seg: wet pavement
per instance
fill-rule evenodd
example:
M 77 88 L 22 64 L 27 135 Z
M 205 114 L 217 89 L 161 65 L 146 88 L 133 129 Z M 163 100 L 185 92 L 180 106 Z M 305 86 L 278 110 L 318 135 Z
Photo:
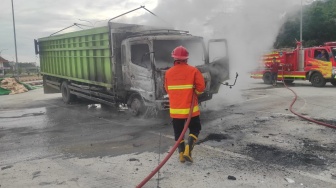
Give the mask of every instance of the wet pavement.
M 135 118 L 126 113 L 115 108 L 108 108 L 85 101 L 80 101 L 68 106 L 62 102 L 60 94 L 52 94 L 44 95 L 42 88 L 25 93 L 11 96 L 0 96 L 0 187 L 134 187 L 163 159 L 170 147 L 174 144 L 170 119 L 167 114 L 154 118 Z M 157 187 L 157 182 L 163 187 L 177 187 L 187 179 L 193 182 L 190 186 L 197 187 L 336 187 L 336 181 L 331 174 L 335 172 L 335 143 L 335 129 L 326 128 L 300 119 L 289 112 L 288 107 L 294 96 L 280 84 L 276 88 L 254 83 L 241 91 L 227 90 L 202 106 L 201 120 L 203 125 L 202 131 L 194 152 L 195 164 L 180 164 L 174 155 L 162 169 L 159 179 L 153 178 L 146 187 Z M 310 88 L 308 83 L 302 82 L 292 86 L 297 92 L 299 97 L 294 109 L 310 117 L 327 122 L 334 122 L 336 101 L 330 100 L 334 95 L 336 88 L 330 86 L 323 88 Z M 289 183 L 285 178 L 292 178 L 296 183 Z M 228 175 L 236 177 L 236 180 L 227 180 Z
M 102 108 L 97 105 L 93 107 L 88 101 L 80 101 L 74 104 L 68 105 L 63 104 L 59 95 L 52 99 L 44 99 L 40 89 L 20 95 L 26 95 L 28 98 L 36 94 L 40 99 L 29 103 L 17 101 L 13 101 L 15 109 L 11 109 L 10 105 L 6 105 L 1 106 L 0 120 L 1 124 L 0 129 L 0 137 L 1 141 L 0 150 L 0 160 L 2 164 L 10 163 L 14 161 L 38 158 L 45 156 L 61 155 L 74 157 L 94 157 L 113 156 L 122 154 L 153 150 L 154 146 L 152 140 L 157 139 L 157 135 L 148 134 L 148 130 L 154 130 L 160 132 L 167 132 L 171 131 L 167 125 L 170 120 L 154 119 L 145 120 L 131 117 L 124 112 L 120 112 L 113 108 Z M 161 148 L 167 147 L 171 140 L 166 144 L 162 144 Z M 3 98 L 14 98 L 18 96 L 3 96 Z

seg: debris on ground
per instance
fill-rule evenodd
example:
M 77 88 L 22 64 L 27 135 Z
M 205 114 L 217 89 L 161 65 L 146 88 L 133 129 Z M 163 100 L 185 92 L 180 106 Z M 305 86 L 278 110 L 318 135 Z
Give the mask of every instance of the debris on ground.
M 289 183 L 295 183 L 295 181 L 289 178 L 285 178 L 285 180 Z
M 14 167 L 11 165 L 7 165 L 9 166 L 1 167 L 1 171 L 2 170 L 8 169 Z
M 17 94 L 21 93 L 28 92 L 28 89 L 23 85 L 19 83 L 13 78 L 3 78 L 5 79 L 1 80 L 0 87 L 6 90 L 8 90 L 11 92 L 7 94 L 13 95 L 11 94 Z
M 22 93 L 39 88 L 41 87 L 36 84 L 29 83 L 18 81 L 17 78 L 0 78 L 0 95 L 10 95 Z
M 228 178 L 230 180 L 236 180 L 236 177 L 229 175 Z
M 135 158 L 131 158 L 127 160 L 130 161 L 138 161 L 139 163 L 140 160 Z

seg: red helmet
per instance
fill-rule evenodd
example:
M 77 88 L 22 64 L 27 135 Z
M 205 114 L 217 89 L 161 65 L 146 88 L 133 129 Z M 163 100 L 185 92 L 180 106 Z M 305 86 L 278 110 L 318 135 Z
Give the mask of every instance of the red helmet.
M 187 60 L 189 57 L 189 53 L 186 48 L 182 46 L 179 46 L 175 48 L 172 52 L 172 54 L 171 54 L 175 61 L 176 60 Z

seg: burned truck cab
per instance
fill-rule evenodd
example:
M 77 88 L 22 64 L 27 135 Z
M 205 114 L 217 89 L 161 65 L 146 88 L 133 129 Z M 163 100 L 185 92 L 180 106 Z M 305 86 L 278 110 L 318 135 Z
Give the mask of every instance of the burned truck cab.
M 206 85 L 206 91 L 199 97 L 199 101 L 206 101 L 211 99 L 213 94 L 218 92 L 219 87 L 222 82 L 228 79 L 227 45 L 225 40 L 221 39 L 209 41 L 207 49 L 202 37 L 193 36 L 185 31 L 158 28 L 142 25 L 108 22 L 108 25 L 84 30 L 44 37 L 34 41 L 36 53 L 40 55 L 41 71 L 45 93 L 61 93 L 63 101 L 70 105 L 76 96 L 110 106 L 118 106 L 127 109 L 135 116 L 152 109 L 169 109 L 169 99 L 164 88 L 164 79 L 166 71 L 173 66 L 172 51 L 175 47 L 182 45 L 187 48 L 190 54 L 188 63 L 201 71 L 205 79 Z M 223 47 L 212 47 L 212 44 L 221 44 Z
M 199 98 L 200 102 L 210 100 L 213 94 L 217 93 L 221 83 L 229 78 L 229 67 L 227 53 L 227 47 L 226 40 L 210 40 L 207 48 L 202 37 L 194 36 L 185 31 L 173 30 L 152 30 L 145 31 L 129 37 L 122 42 L 121 49 L 122 76 L 124 87 L 132 93 L 140 95 L 145 106 L 154 106 L 159 109 L 169 109 L 169 99 L 164 88 L 164 79 L 166 71 L 173 66 L 173 58 L 170 56 L 173 49 L 181 45 L 187 48 L 189 52 L 189 57 L 188 64 L 197 67 L 201 72 L 205 80 L 206 86 L 205 92 Z M 214 50 L 219 52 L 215 57 L 210 60 L 209 54 L 210 43 L 222 43 L 225 49 L 216 49 Z

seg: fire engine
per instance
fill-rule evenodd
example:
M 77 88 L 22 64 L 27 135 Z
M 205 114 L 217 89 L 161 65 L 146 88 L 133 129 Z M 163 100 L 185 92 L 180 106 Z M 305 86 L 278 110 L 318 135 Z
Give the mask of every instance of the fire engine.
M 265 84 L 271 84 L 272 82 L 270 69 L 274 56 L 279 65 L 279 70 L 277 80 L 279 81 L 284 80 L 285 83 L 292 83 L 296 80 L 309 80 L 314 87 L 324 87 L 328 81 L 334 86 L 336 86 L 336 42 L 326 42 L 323 46 L 304 48 L 301 51 L 301 43 L 297 41 L 297 47 L 293 50 L 288 51 L 284 50 L 279 50 L 266 54 L 262 58 L 262 65 L 256 70 L 251 73 L 251 78 L 259 79 L 263 79 Z

